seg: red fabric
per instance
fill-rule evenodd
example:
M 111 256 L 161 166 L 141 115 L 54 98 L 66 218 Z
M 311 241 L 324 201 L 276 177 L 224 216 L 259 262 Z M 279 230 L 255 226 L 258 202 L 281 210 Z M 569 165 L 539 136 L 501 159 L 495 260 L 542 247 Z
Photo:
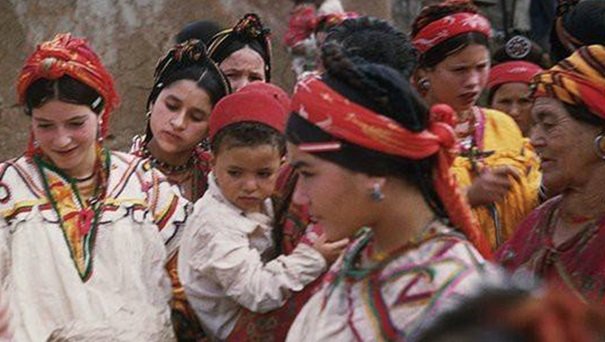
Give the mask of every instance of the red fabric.
M 223 98 L 217 103 L 212 112 L 209 122 L 209 136 L 211 140 L 223 128 L 231 124 L 242 122 L 258 122 L 274 128 L 280 132 L 284 132 L 285 126 L 290 100 L 288 94 L 278 87 L 269 83 L 257 82 L 253 82 L 240 90 Z
M 25 104 L 26 91 L 31 84 L 41 78 L 55 80 L 67 75 L 95 89 L 104 100 L 104 109 L 100 114 L 102 119 L 101 136 L 105 137 L 108 131 L 109 115 L 119 102 L 119 98 L 115 90 L 113 78 L 105 68 L 98 57 L 88 44 L 85 39 L 72 37 L 70 33 L 56 35 L 54 39 L 40 44 L 32 55 L 30 55 L 21 71 L 17 86 L 18 99 L 21 105 Z
M 292 12 L 291 12 L 287 31 L 284 37 L 284 43 L 289 47 L 293 47 L 297 44 L 305 39 L 310 37 L 315 27 L 316 13 L 315 6 L 311 4 L 298 5 Z
M 324 14 L 317 17 L 314 31 L 316 32 L 323 31 L 327 31 L 331 28 L 336 26 L 348 19 L 358 18 L 359 14 L 355 12 L 352 11 L 348 12 L 341 12 Z
M 338 139 L 344 140 L 366 148 L 388 154 L 411 159 L 422 159 L 437 154 L 438 159 L 434 182 L 435 189 L 440 197 L 453 224 L 461 229 L 482 254 L 487 257 L 491 256 L 490 248 L 472 215 L 470 209 L 464 200 L 450 171 L 451 164 L 456 155 L 456 136 L 452 127 L 455 114 L 452 108 L 446 105 L 436 105 L 431 108 L 430 124 L 427 130 L 417 133 L 409 131 L 395 121 L 356 104 L 334 91 L 319 79 L 314 77 L 310 77 L 297 84 L 292 102 L 292 111 L 296 113 Z
M 461 12 L 444 17 L 431 23 L 420 30 L 416 36 L 412 38 L 412 43 L 420 53 L 425 53 L 433 47 L 446 40 L 461 34 L 472 32 L 477 32 L 491 38 L 491 25 L 489 20 L 479 14 L 473 13 Z
M 487 84 L 487 89 L 491 89 L 503 84 L 516 82 L 529 84 L 535 75 L 543 71 L 541 67 L 533 63 L 522 61 L 512 61 L 499 64 L 491 68 Z
M 555 287 L 575 295 L 588 302 L 605 304 L 605 254 L 602 249 L 605 244 L 605 217 L 588 224 L 593 226 L 586 229 L 566 242 L 557 246 L 553 245 L 554 224 L 558 219 L 557 209 L 561 202 L 560 195 L 548 201 L 533 211 L 519 226 L 513 237 L 496 252 L 496 260 L 511 272 L 518 271 L 543 279 Z

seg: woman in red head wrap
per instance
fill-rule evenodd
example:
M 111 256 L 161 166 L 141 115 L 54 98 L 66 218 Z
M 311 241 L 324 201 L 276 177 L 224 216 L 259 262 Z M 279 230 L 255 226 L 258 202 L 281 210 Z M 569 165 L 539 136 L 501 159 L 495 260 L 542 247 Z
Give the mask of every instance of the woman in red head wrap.
M 535 103 L 531 113 L 535 123 L 530 138 L 541 159 L 544 186 L 551 192 L 561 194 L 552 198 L 533 211 L 521 224 L 512 239 L 499 250 L 497 255 L 500 262 L 519 277 L 532 279 L 542 278 L 586 301 L 605 303 L 605 254 L 602 249 L 605 242 L 605 145 L 604 137 L 605 123 L 605 49 L 601 44 L 582 48 L 552 68 L 536 76 L 533 81 Z
M 14 338 L 19 341 L 37 341 L 50 339 L 135 340 L 164 341 L 173 338 L 168 306 L 169 284 L 163 266 L 166 255 L 175 249 L 182 226 L 187 217 L 187 202 L 173 192 L 165 178 L 138 157 L 107 150 L 103 145 L 111 112 L 118 102 L 111 76 L 85 40 L 60 33 L 53 40 L 42 43 L 25 62 L 17 86 L 19 100 L 32 120 L 32 139 L 26 155 L 0 164 L 0 255 L 2 288 L 8 289 L 13 317 L 17 317 Z
M 419 63 L 415 77 L 416 87 L 429 104 L 446 103 L 456 111 L 455 130 L 457 134 L 460 153 L 453 164 L 453 169 L 478 221 L 494 249 L 508 239 L 521 219 L 534 208 L 538 201 L 539 175 L 537 158 L 528 146 L 515 122 L 508 116 L 497 111 L 480 108 L 475 104 L 487 82 L 490 63 L 488 44 L 491 33 L 490 23 L 468 0 L 449 0 L 436 5 L 425 7 L 415 21 L 412 30 L 412 42 L 419 52 Z
M 312 216 L 324 229 L 327 238 L 332 241 L 348 237 L 354 240 L 328 272 L 320 289 L 307 303 L 296 319 L 288 335 L 288 341 L 358 340 L 365 341 L 412 339 L 432 319 L 455 302 L 454 298 L 471 292 L 488 274 L 483 256 L 490 256 L 490 249 L 449 171 L 456 147 L 456 137 L 450 125 L 455 112 L 447 105 L 436 106 L 429 110 L 398 72 L 385 66 L 347 58 L 337 43 L 326 43 L 323 48 L 323 61 L 326 71 L 321 78 L 308 78 L 298 83 L 292 101 L 293 114 L 289 118 L 286 132 L 290 162 L 300 175 L 294 195 L 298 202 L 308 204 Z

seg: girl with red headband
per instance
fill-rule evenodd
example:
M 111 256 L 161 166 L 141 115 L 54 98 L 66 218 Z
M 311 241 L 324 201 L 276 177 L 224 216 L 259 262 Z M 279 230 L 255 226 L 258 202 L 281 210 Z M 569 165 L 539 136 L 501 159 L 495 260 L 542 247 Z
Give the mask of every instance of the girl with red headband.
M 537 156 L 527 146 L 519 129 L 510 117 L 497 111 L 479 108 L 476 102 L 486 83 L 490 64 L 488 42 L 491 35 L 491 27 L 489 21 L 477 12 L 476 8 L 465 0 L 451 0 L 440 4 L 425 7 L 415 21 L 412 30 L 412 42 L 419 52 L 419 64 L 415 77 L 416 86 L 429 104 L 445 103 L 453 107 L 456 112 L 455 130 L 457 135 L 460 152 L 452 168 L 490 244 L 494 248 L 506 241 L 513 232 L 516 226 L 537 204 L 540 178 Z
M 7 289 L 15 324 L 15 341 L 32 341 L 82 339 L 93 340 L 125 340 L 166 341 L 174 338 L 169 311 L 170 284 L 164 269 L 166 257 L 175 251 L 182 227 L 189 213 L 187 202 L 174 192 L 164 176 L 152 168 L 150 164 L 132 155 L 110 151 L 104 147 L 103 139 L 106 135 L 110 116 L 118 101 L 111 76 L 85 40 L 60 33 L 51 41 L 43 42 L 27 60 L 20 74 L 17 89 L 20 103 L 31 118 L 32 137 L 25 156 L 0 164 L 0 256 L 2 288 Z
M 524 36 L 515 35 L 493 54 L 495 65 L 491 67 L 486 87 L 489 107 L 507 114 L 513 118 L 521 130 L 524 137 L 528 137 L 531 126 L 531 109 L 533 101 L 530 97 L 530 90 L 529 85 L 533 76 L 544 70 L 538 64 L 545 64 L 541 48 Z
M 321 78 L 307 78 L 297 84 L 292 103 L 293 112 L 287 123 L 289 161 L 301 174 L 294 195 L 298 202 L 308 204 L 315 220 L 322 225 L 328 240 L 355 239 L 328 272 L 320 290 L 310 299 L 296 319 L 288 335 L 288 341 L 353 341 L 401 340 L 412 338 L 437 314 L 454 304 L 457 298 L 473 291 L 484 279 L 485 256 L 490 256 L 490 247 L 479 229 L 450 172 L 457 137 L 450 126 L 454 113 L 447 105 L 436 106 L 429 111 L 407 82 L 397 71 L 384 66 L 346 57 L 338 44 L 327 42 L 323 49 L 323 61 L 326 71 Z

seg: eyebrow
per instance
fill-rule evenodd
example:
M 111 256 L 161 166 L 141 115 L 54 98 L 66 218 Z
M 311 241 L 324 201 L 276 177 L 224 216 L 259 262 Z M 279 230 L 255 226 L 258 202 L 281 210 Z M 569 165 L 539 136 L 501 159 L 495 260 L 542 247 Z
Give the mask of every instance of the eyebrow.
M 84 114 L 82 115 L 76 116 L 68 119 L 66 122 L 73 121 L 81 120 L 85 120 L 86 119 L 88 115 Z M 34 121 L 35 120 L 39 122 L 54 122 L 50 119 L 42 118 L 38 118 L 34 117 Z
M 298 169 L 304 167 L 310 167 L 310 166 L 307 162 L 300 160 L 291 163 L 291 165 L 294 169 Z

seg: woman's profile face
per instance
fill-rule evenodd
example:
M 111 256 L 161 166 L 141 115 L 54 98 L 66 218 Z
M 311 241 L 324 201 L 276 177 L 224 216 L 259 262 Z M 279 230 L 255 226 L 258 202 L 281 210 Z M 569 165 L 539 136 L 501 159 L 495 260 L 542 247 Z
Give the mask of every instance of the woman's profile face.
M 553 98 L 541 97 L 536 99 L 532 111 L 532 118 L 534 122 L 531 133 L 531 141 L 541 159 L 542 181 L 546 188 L 559 192 L 572 187 L 583 186 L 591 177 L 595 166 L 600 165 L 603 161 L 596 155 L 594 146 L 595 138 L 601 133 L 601 128 L 574 119 L 568 112 L 561 102 Z
M 308 205 L 312 220 L 321 224 L 329 241 L 334 241 L 353 236 L 358 229 L 368 224 L 368 205 L 370 200 L 370 191 L 365 191 L 363 179 L 364 175 L 350 171 L 334 163 L 324 160 L 305 152 L 300 151 L 296 145 L 289 143 L 288 148 L 289 161 L 299 174 L 298 180 L 292 200 L 297 204 Z
M 478 44 L 474 44 L 468 46 L 457 52 L 449 56 L 432 68 L 428 69 L 424 69 L 420 71 L 420 78 L 426 77 L 430 83 L 429 89 L 426 93 L 425 97 L 429 104 L 444 103 L 449 105 L 459 112 L 468 110 L 475 105 L 481 93 L 487 82 L 490 64 L 490 57 L 488 47 Z
M 261 55 L 249 47 L 247 46 L 234 52 L 222 61 L 219 66 L 229 81 L 233 92 L 235 92 L 250 83 L 256 81 L 265 82 L 265 63 Z

